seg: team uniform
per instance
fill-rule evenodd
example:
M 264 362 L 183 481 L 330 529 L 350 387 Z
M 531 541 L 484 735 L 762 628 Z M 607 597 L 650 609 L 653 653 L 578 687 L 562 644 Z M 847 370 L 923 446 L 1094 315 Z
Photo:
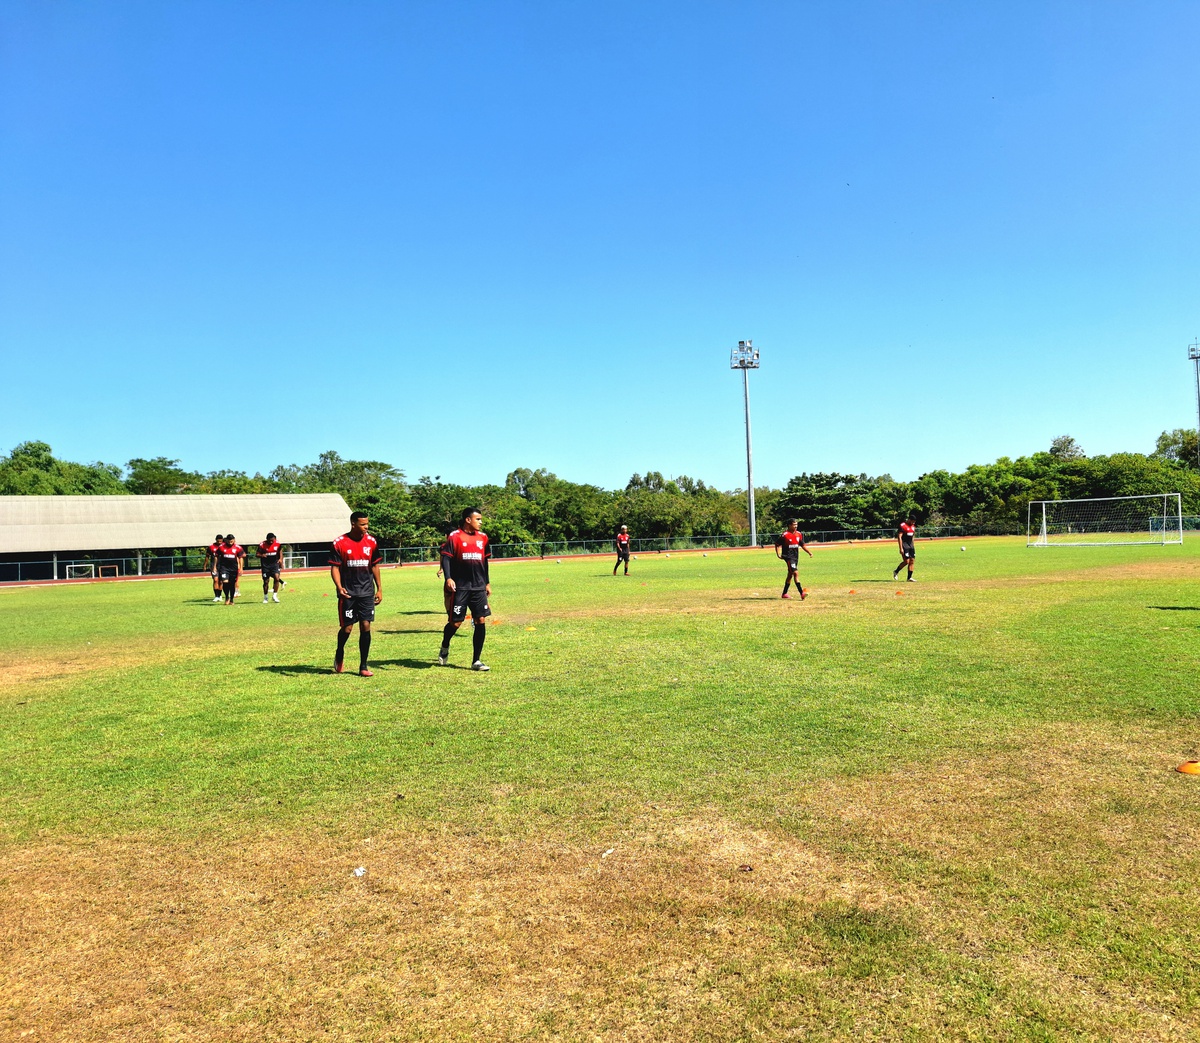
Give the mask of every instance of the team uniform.
M 489 568 L 490 553 L 488 537 L 482 531 L 469 534 L 456 529 L 446 538 L 441 559 L 444 575 L 455 582 L 454 600 L 449 613 L 451 619 L 460 622 L 465 620 L 468 608 L 473 619 L 481 620 L 491 614 L 488 598 Z
M 264 603 L 266 603 L 268 587 L 271 580 L 275 580 L 275 589 L 274 600 L 278 603 L 278 590 L 282 583 L 282 545 L 275 539 L 265 540 L 258 545 L 257 552 L 259 558 L 263 588 Z
M 382 556 L 375 538 L 365 533 L 361 540 L 355 540 L 348 532 L 332 543 L 329 565 L 339 567 L 342 586 L 349 596 L 344 598 L 339 595 L 338 604 L 339 623 L 343 627 L 350 627 L 357 621 L 373 622 L 375 614 L 375 585 L 372 570 L 382 562 Z
M 783 531 L 776 540 L 776 546 L 780 548 L 780 553 L 788 568 L 788 576 L 783 589 L 783 596 L 787 596 L 788 587 L 794 579 L 802 600 L 806 597 L 797 573 L 799 561 L 799 553 L 805 546 L 804 534 L 800 532 Z
M 219 555 L 223 540 L 217 539 L 207 547 L 209 566 L 214 595 L 213 602 L 218 602 L 222 600 L 222 586 L 219 574 Z
M 915 562 L 915 526 L 905 521 L 900 524 L 897 534 L 900 546 L 900 551 L 903 559 L 900 565 L 893 571 L 893 577 L 896 578 L 901 568 L 908 566 L 908 580 L 913 582 L 912 567 Z
M 276 540 L 269 543 L 265 541 L 258 545 L 258 556 L 260 563 L 262 576 L 265 581 L 272 578 L 280 579 L 282 570 L 282 545 Z
M 615 538 L 617 561 L 612 572 L 615 576 L 618 567 L 623 563 L 625 573 L 628 574 L 630 556 L 629 549 L 629 538 L 628 534 L 619 532 Z
M 226 603 L 231 603 L 236 593 L 236 587 L 239 576 L 239 562 L 245 558 L 245 550 L 236 543 L 232 544 L 222 543 L 218 551 L 218 575 L 224 592 Z

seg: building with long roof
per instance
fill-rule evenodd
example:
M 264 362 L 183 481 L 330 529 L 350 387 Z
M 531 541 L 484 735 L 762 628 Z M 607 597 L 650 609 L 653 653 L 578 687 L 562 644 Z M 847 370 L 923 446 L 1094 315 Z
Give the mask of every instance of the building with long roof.
M 189 560 L 186 551 L 209 546 L 215 533 L 233 533 L 242 545 L 252 547 L 273 531 L 282 544 L 297 551 L 325 547 L 349 526 L 350 508 L 339 494 L 292 494 L 36 496 L 0 496 L 0 580 L 62 578 L 68 565 L 110 562 L 108 574 L 124 575 L 135 571 L 175 571 L 174 558 Z M 170 557 L 171 569 L 161 566 Z

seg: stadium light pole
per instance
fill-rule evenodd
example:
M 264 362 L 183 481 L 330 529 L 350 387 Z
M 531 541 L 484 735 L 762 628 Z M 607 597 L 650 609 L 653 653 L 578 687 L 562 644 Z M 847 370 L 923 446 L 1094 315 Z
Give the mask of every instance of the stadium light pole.
M 759 368 L 759 351 L 754 349 L 750 340 L 741 340 L 731 354 L 730 369 L 740 369 L 743 375 L 746 435 L 748 498 L 748 506 L 751 546 L 757 546 L 757 537 L 753 480 L 751 424 L 748 379 L 749 370 Z
M 1198 435 L 1198 464 L 1200 464 L 1200 338 L 1189 345 L 1189 359 L 1193 361 L 1195 370 L 1197 395 L 1198 425 L 1197 431 Z

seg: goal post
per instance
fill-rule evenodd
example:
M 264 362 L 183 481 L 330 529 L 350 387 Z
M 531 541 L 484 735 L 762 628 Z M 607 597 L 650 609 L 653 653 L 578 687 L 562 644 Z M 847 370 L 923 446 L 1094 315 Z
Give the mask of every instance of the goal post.
M 283 567 L 289 569 L 299 569 L 307 567 L 307 554 L 293 554 L 291 555 L 284 555 L 282 559 Z
M 66 571 L 65 575 L 67 579 L 95 578 L 95 567 L 93 563 L 86 563 L 84 564 L 70 564 L 66 565 Z
M 1163 493 L 1149 495 L 1086 499 L 1031 501 L 1027 513 L 1027 546 L 1105 546 L 1150 544 L 1155 545 L 1182 544 L 1182 522 L 1181 493 Z

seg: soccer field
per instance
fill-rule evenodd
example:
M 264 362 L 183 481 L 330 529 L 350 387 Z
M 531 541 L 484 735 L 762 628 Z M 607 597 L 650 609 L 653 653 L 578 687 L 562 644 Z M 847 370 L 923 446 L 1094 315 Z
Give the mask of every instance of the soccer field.
M 1173 547 L 1026 549 L 1023 538 L 918 543 L 916 584 L 893 583 L 894 545 L 817 546 L 799 567 L 810 599 L 780 601 L 784 569 L 771 550 L 637 556 L 629 577 L 611 576 L 612 558 L 493 563 L 487 675 L 470 672 L 470 626 L 455 639 L 448 670 L 434 665 L 442 625 L 441 582 L 430 568 L 385 569 L 368 679 L 331 673 L 336 605 L 327 573 L 293 574 L 279 604 L 263 605 L 257 574 L 246 574 L 235 606 L 212 605 L 208 578 L 0 588 L 0 710 L 0 943 L 4 969 L 1 1038 L 93 1040 L 724 1039 L 1179 1039 L 1200 1030 L 1199 779 L 1172 770 L 1197 754 L 1200 540 Z

